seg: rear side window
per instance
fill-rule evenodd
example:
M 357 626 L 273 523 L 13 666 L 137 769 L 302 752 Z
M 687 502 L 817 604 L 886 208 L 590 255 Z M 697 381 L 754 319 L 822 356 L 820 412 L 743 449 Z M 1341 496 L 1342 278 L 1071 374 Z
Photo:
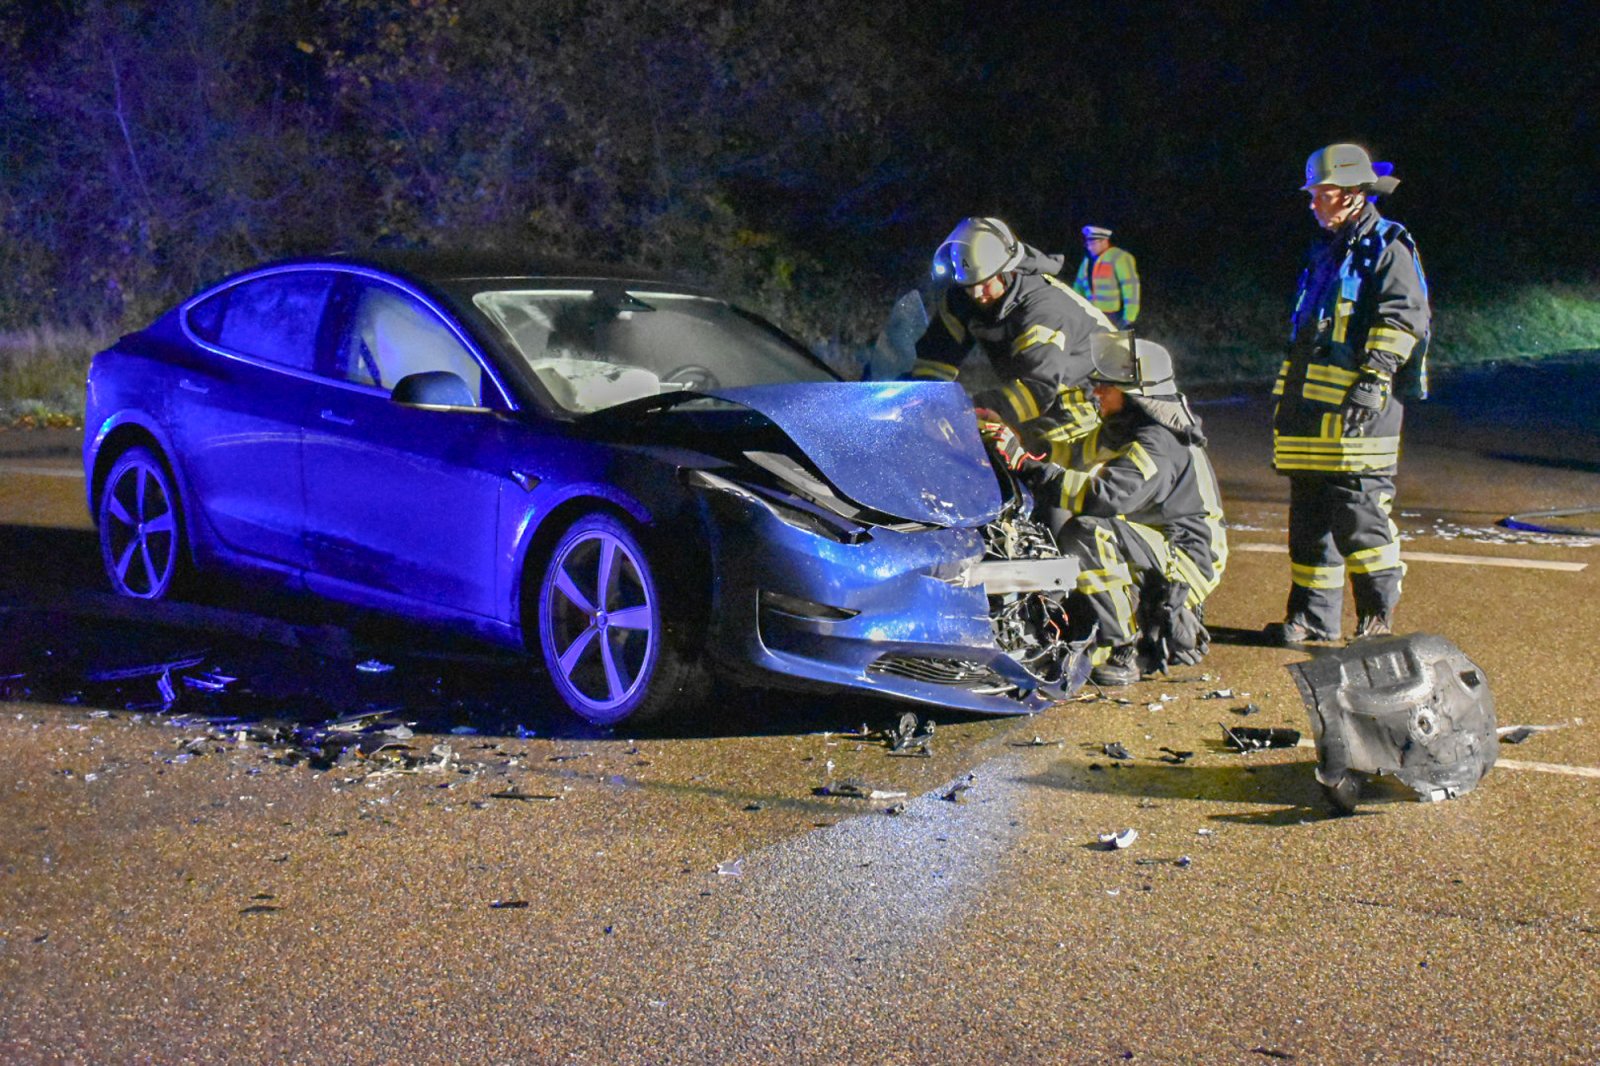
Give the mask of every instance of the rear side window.
M 331 271 L 300 271 L 266 276 L 235 285 L 197 304 L 189 313 L 189 327 L 201 338 L 228 350 L 299 370 L 312 371 L 315 359 L 316 339 L 333 280 Z

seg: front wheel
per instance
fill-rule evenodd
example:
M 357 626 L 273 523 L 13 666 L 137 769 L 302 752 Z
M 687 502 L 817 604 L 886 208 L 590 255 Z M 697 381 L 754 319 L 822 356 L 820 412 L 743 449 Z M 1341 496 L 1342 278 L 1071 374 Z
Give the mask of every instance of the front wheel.
M 158 600 L 168 595 L 183 571 L 185 547 L 183 525 L 173 480 L 161 460 L 145 447 L 133 447 L 118 458 L 108 474 L 98 505 L 99 534 L 104 568 L 115 593 L 137 599 Z
M 549 682 L 556 695 L 579 716 L 598 725 L 657 716 L 677 702 L 686 690 L 690 667 L 670 638 L 663 603 L 663 592 L 643 546 L 623 521 L 603 512 L 577 518 L 557 539 L 538 588 L 537 613 L 539 643 Z

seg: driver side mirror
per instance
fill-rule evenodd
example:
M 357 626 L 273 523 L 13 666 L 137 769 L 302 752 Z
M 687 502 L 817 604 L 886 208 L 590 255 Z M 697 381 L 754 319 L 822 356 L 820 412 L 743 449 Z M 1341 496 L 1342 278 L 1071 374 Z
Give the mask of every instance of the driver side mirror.
M 448 409 L 483 410 L 462 377 L 450 371 L 436 370 L 411 374 L 399 379 L 391 393 L 391 401 L 406 406 L 433 410 Z

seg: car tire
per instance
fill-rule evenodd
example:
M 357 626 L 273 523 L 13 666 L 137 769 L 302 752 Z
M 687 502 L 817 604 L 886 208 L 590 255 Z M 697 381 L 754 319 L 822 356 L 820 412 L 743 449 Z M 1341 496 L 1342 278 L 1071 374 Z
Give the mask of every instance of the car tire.
M 118 457 L 106 477 L 97 506 L 100 545 L 104 569 L 115 593 L 141 600 L 159 600 L 169 596 L 185 577 L 188 550 L 182 513 L 173 478 L 164 462 L 146 447 L 133 447 Z
M 595 512 L 579 517 L 560 534 L 550 552 L 539 585 L 535 608 L 538 641 L 548 683 L 554 695 L 577 715 L 596 725 L 609 725 L 628 719 L 639 721 L 659 717 L 693 692 L 694 664 L 680 647 L 670 615 L 666 586 L 657 574 L 641 541 L 623 521 L 609 513 Z

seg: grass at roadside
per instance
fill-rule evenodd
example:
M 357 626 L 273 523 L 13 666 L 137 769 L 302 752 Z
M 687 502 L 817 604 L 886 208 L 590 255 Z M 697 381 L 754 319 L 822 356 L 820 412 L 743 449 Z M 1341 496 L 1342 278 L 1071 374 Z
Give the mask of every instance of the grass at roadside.
M 0 425 L 74 427 L 82 424 L 87 368 L 93 353 L 103 348 L 114 333 L 83 328 L 44 327 L 0 333 Z
M 1466 293 L 1437 300 L 1431 364 L 1433 371 L 1494 361 L 1534 359 L 1578 351 L 1600 351 L 1600 283 L 1525 285 L 1497 295 Z M 1283 299 L 1240 284 L 1235 291 L 1212 293 L 1210 299 L 1160 305 L 1141 323 L 1141 334 L 1169 345 L 1177 360 L 1183 384 L 1260 381 L 1277 372 L 1285 311 Z M 42 327 L 0 333 L 0 426 L 80 426 L 89 358 L 116 337 L 116 328 Z M 845 369 L 860 366 L 859 354 L 833 341 L 830 352 Z M 887 306 L 875 320 L 887 317 Z M 868 336 L 856 343 L 871 344 Z

